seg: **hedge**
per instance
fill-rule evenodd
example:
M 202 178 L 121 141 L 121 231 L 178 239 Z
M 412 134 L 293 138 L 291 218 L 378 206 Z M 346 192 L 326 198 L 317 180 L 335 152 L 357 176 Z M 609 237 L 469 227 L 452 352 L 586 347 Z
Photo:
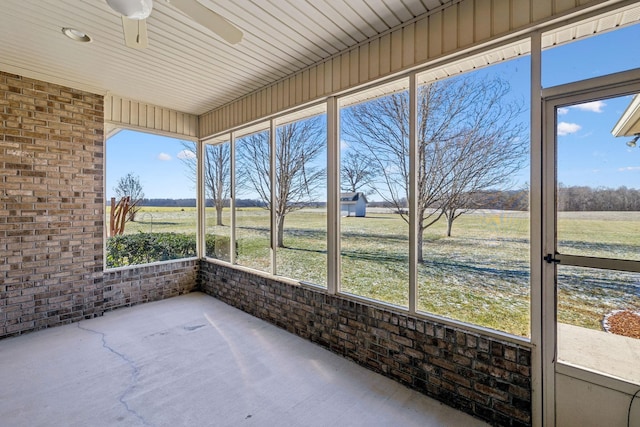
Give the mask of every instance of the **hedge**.
M 108 269 L 131 265 L 136 265 L 168 260 L 192 257 L 196 256 L 196 234 L 174 233 L 152 233 L 138 232 L 140 233 L 114 236 L 107 239 L 106 260 Z M 206 239 L 207 256 L 220 258 L 228 260 L 229 237 L 207 234 Z

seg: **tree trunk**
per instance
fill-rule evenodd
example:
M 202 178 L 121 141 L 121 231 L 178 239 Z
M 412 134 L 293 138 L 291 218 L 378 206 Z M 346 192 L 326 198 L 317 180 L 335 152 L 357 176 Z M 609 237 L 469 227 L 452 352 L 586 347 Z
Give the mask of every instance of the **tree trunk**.
M 277 218 L 277 247 L 281 248 L 285 247 L 283 243 L 285 215 L 279 215 Z
M 223 224 L 222 218 L 223 210 L 223 206 L 221 205 L 217 206 L 216 207 L 216 225 L 218 226 L 222 226 Z
M 421 228 L 423 227 L 419 227 L 417 234 L 417 259 L 418 263 L 422 263 L 424 262 L 423 253 L 423 239 L 424 229 Z
M 454 221 L 454 215 L 452 214 L 446 216 L 447 222 L 447 237 L 451 237 L 452 226 Z

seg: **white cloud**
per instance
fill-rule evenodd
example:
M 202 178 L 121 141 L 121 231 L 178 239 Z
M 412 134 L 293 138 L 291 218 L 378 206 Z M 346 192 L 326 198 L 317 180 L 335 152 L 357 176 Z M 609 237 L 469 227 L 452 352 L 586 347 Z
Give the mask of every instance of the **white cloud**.
M 603 112 L 603 108 L 606 104 L 602 101 L 595 101 L 591 102 L 580 104 L 571 107 L 584 111 L 588 111 L 597 113 L 601 113 Z
M 565 115 L 569 113 L 569 109 L 567 108 L 561 107 L 563 108 L 558 108 L 557 113 L 559 115 Z
M 631 171 L 638 171 L 640 170 L 640 166 L 630 166 L 626 167 L 618 168 L 618 171 L 622 172 Z
M 562 136 L 578 132 L 581 128 L 581 126 L 575 123 L 561 122 L 559 122 L 557 128 L 557 132 L 559 136 Z
M 341 149 L 341 150 L 345 150 L 349 148 L 349 143 L 347 141 L 343 140 L 340 141 Z
M 177 154 L 177 158 L 182 159 L 194 159 L 197 157 L 195 153 L 191 150 L 186 149 L 181 151 Z
M 172 159 L 170 155 L 166 153 L 162 152 L 159 155 L 158 153 L 157 159 L 163 161 L 169 161 Z

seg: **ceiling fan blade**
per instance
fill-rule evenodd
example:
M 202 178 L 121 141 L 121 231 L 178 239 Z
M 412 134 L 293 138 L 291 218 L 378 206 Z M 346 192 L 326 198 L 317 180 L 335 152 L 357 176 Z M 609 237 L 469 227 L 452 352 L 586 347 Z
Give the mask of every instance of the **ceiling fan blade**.
M 144 19 L 139 20 L 135 19 L 130 19 L 122 16 L 123 29 L 126 46 L 137 49 L 143 49 L 148 47 L 148 40 L 146 20 Z
M 201 4 L 196 0 L 170 0 L 170 4 L 204 27 L 217 34 L 230 44 L 236 44 L 242 40 L 243 34 L 240 30 L 221 16 Z

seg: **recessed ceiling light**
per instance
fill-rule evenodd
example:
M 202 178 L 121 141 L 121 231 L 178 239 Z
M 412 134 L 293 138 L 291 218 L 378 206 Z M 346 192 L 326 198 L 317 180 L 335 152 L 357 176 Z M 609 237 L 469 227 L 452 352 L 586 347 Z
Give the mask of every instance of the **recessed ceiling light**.
M 75 41 L 82 42 L 91 42 L 91 37 L 85 33 L 76 29 L 67 27 L 63 27 L 65 28 L 62 28 L 62 33 L 69 38 Z

